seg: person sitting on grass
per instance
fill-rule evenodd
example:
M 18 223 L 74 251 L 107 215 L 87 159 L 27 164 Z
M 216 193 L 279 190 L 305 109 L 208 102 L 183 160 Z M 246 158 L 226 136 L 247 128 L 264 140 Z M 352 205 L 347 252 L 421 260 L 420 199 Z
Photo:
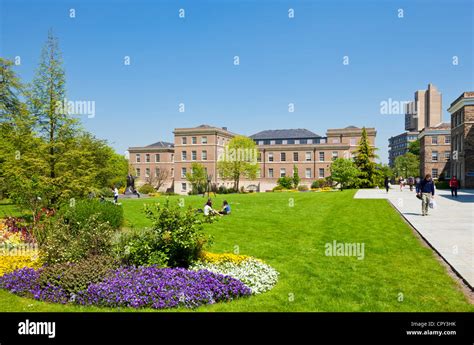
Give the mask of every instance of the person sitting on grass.
M 204 207 L 204 214 L 205 216 L 214 215 L 219 215 L 219 212 L 218 212 L 212 208 L 212 202 L 209 198 Z
M 219 214 L 224 215 L 229 215 L 231 211 L 231 210 L 230 206 L 226 200 L 223 201 L 223 206 L 221 212 L 220 210 Z

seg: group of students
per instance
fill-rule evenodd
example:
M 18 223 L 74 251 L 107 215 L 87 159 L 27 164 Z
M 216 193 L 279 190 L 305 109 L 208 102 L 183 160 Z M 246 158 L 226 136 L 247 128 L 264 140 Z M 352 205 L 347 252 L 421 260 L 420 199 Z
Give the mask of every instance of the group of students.
M 220 211 L 214 210 L 212 206 L 212 202 L 210 197 L 204 206 L 203 212 L 205 216 L 214 215 L 219 215 L 221 216 L 230 214 L 231 210 L 230 206 L 226 200 L 223 201 L 223 203 L 222 207 Z

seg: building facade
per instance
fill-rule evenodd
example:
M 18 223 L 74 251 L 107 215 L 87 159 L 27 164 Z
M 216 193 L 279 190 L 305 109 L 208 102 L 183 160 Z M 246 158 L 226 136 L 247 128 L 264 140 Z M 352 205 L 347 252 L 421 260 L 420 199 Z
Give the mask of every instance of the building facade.
M 474 104 L 474 92 L 465 92 L 453 102 L 448 110 L 451 115 L 451 149 L 452 153 L 451 168 L 451 175 L 455 176 L 460 180 L 461 188 L 474 188 Z
M 426 127 L 419 133 L 420 145 L 420 176 L 425 176 L 430 173 L 433 179 L 450 178 L 451 143 L 451 132 L 449 123 L 442 123 L 432 127 Z
M 256 180 L 250 180 L 242 179 L 241 184 L 245 188 L 253 187 L 261 191 L 272 189 L 277 183 L 278 178 L 285 176 L 293 176 L 294 167 L 297 167 L 302 184 L 310 186 L 313 181 L 330 176 L 330 165 L 335 158 L 351 158 L 357 149 L 363 129 L 354 126 L 350 126 L 342 129 L 328 129 L 325 137 L 304 129 L 270 130 L 260 132 L 250 136 L 255 141 L 257 148 L 257 158 L 260 168 Z M 174 133 L 174 144 L 166 143 L 162 146 L 155 144 L 143 147 L 130 147 L 129 152 L 129 160 L 136 173 L 138 186 L 153 180 L 153 174 L 157 172 L 156 168 L 161 166 L 170 170 L 167 179 L 160 191 L 170 190 L 180 194 L 187 194 L 191 189 L 191 185 L 186 179 L 186 174 L 191 171 L 192 163 L 199 163 L 204 166 L 211 181 L 218 186 L 223 185 L 227 187 L 232 187 L 232 181 L 224 180 L 220 177 L 217 167 L 217 162 L 223 153 L 227 144 L 236 134 L 228 131 L 226 127 L 216 127 L 205 125 L 192 128 L 175 128 Z M 369 144 L 375 146 L 376 129 L 372 128 L 366 128 Z M 159 163 L 153 161 L 156 154 L 160 154 Z
M 395 159 L 399 156 L 406 154 L 408 151 L 410 143 L 417 140 L 419 132 L 409 131 L 411 132 L 405 132 L 396 136 L 389 138 L 389 166 L 394 168 Z
M 414 101 L 407 104 L 405 118 L 405 131 L 420 131 L 426 127 L 433 127 L 442 122 L 442 95 L 433 84 L 429 83 L 427 90 L 419 90 L 415 92 Z
M 434 85 L 430 83 L 426 90 L 417 90 L 414 95 L 414 100 L 406 104 L 405 113 L 405 132 L 389 138 L 389 165 L 393 168 L 397 157 L 407 153 L 410 143 L 427 135 L 430 136 L 431 132 L 435 136 L 436 131 L 441 130 L 438 126 L 445 127 L 442 124 L 442 95 Z M 424 174 L 424 172 L 434 168 L 434 172 L 438 171 L 438 175 L 441 174 L 440 170 L 441 166 L 432 160 L 430 152 L 433 144 L 428 143 L 429 139 L 425 143 L 426 151 L 420 150 L 420 173 Z M 438 148 L 433 149 L 436 155 Z M 431 164 L 436 164 L 430 169 Z M 425 131 L 422 136 L 423 129 Z M 423 156 L 426 152 L 427 156 Z M 444 150 L 444 147 L 439 148 Z

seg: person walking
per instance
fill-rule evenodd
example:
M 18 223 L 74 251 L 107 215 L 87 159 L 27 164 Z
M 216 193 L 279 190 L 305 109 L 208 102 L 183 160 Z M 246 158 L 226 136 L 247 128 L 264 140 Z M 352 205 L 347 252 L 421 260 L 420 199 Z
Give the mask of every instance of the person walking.
M 411 191 L 413 191 L 414 179 L 413 177 L 408 177 L 408 182 L 410 190 Z
M 429 207 L 430 200 L 434 198 L 435 191 L 434 184 L 432 178 L 430 174 L 427 174 L 423 180 L 418 184 L 417 183 L 416 189 L 417 195 L 421 195 L 422 205 L 422 216 L 427 216 Z
M 402 176 L 401 175 L 399 179 L 400 191 L 404 190 L 403 189 L 404 183 L 404 180 Z
M 387 194 L 389 191 L 390 185 L 388 176 L 386 176 L 384 180 L 384 184 Z
M 459 187 L 459 182 L 456 177 L 457 176 L 454 176 L 450 179 L 449 184 L 449 185 L 451 189 L 451 194 L 453 197 L 457 197 L 457 191 Z

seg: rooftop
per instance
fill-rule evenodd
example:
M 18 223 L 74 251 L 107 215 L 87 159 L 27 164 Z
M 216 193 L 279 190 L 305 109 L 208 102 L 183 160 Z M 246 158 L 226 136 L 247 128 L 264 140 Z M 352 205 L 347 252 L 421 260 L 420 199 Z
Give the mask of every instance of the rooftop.
M 152 147 L 169 148 L 174 147 L 174 144 L 172 143 L 161 141 L 159 141 L 152 144 L 145 146 L 150 148 Z
M 255 140 L 276 139 L 295 139 L 316 138 L 320 138 L 321 136 L 313 132 L 306 129 L 300 129 L 288 129 L 266 130 L 262 131 L 252 135 L 249 137 Z

